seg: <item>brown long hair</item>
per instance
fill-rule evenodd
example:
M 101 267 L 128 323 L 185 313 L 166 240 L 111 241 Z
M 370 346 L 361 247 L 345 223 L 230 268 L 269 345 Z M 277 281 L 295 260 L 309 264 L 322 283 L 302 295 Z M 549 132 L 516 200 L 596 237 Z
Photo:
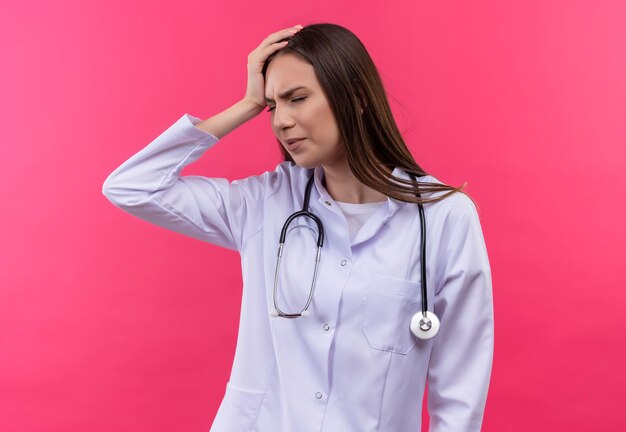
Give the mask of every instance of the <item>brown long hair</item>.
M 440 201 L 456 192 L 467 194 L 461 190 L 467 183 L 457 188 L 444 184 L 405 180 L 394 176 L 390 173 L 396 166 L 416 177 L 428 175 L 416 162 L 403 139 L 391 111 L 385 90 L 376 67 L 362 42 L 349 30 L 339 25 L 330 23 L 317 23 L 306 26 L 288 39 L 289 43 L 268 57 L 262 70 L 264 78 L 270 62 L 278 55 L 295 54 L 312 65 L 336 119 L 342 139 L 345 144 L 347 161 L 354 176 L 363 184 L 393 198 L 410 203 L 424 203 Z M 417 198 L 415 191 L 422 193 L 448 192 L 434 198 Z M 277 138 L 278 145 L 285 161 L 295 162 Z

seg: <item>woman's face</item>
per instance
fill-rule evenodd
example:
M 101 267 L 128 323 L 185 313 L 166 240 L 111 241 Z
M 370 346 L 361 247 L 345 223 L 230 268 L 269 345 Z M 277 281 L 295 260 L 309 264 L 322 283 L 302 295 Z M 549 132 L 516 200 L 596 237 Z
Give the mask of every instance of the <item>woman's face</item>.
M 342 161 L 345 155 L 336 121 L 327 99 L 318 81 L 312 65 L 292 54 L 282 54 L 272 59 L 266 71 L 265 84 L 265 95 L 273 132 L 296 163 L 305 168 L 314 168 L 321 165 L 329 166 Z M 292 146 L 287 144 L 288 138 L 306 138 Z M 287 95 L 284 92 L 297 87 L 302 87 Z

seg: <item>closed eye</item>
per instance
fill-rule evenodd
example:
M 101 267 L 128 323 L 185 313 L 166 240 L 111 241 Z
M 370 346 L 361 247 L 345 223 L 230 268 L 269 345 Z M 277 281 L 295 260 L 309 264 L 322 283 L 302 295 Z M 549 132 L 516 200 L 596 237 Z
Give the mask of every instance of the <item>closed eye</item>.
M 300 101 L 306 99 L 306 97 L 299 97 L 291 99 L 291 101 L 299 102 Z M 272 106 L 273 107 L 267 107 L 269 108 L 265 111 L 269 112 L 273 111 L 274 107 Z

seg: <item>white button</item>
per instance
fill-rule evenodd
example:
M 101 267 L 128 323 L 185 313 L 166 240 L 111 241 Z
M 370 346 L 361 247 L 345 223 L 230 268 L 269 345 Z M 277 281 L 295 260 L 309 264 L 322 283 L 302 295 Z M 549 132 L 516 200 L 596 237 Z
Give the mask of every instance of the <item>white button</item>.
M 317 392 L 315 396 L 316 396 L 317 399 L 321 399 L 322 397 L 322 393 L 318 392 Z
M 329 325 L 325 323 L 323 326 L 323 329 L 326 331 L 328 331 L 330 327 Z
M 345 266 L 347 263 L 347 261 L 346 260 L 342 260 L 341 262 L 341 266 Z
M 326 204 L 330 206 L 332 204 L 328 201 L 325 201 Z

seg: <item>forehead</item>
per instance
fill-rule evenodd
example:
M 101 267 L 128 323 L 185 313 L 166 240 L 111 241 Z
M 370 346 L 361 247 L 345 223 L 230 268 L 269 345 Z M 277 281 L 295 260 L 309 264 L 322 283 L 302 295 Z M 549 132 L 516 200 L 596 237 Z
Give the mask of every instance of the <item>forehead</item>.
M 289 54 L 275 56 L 267 67 L 265 79 L 265 95 L 267 98 L 276 99 L 281 93 L 294 87 L 303 86 L 311 90 L 319 88 L 319 84 L 312 65 L 297 56 Z

